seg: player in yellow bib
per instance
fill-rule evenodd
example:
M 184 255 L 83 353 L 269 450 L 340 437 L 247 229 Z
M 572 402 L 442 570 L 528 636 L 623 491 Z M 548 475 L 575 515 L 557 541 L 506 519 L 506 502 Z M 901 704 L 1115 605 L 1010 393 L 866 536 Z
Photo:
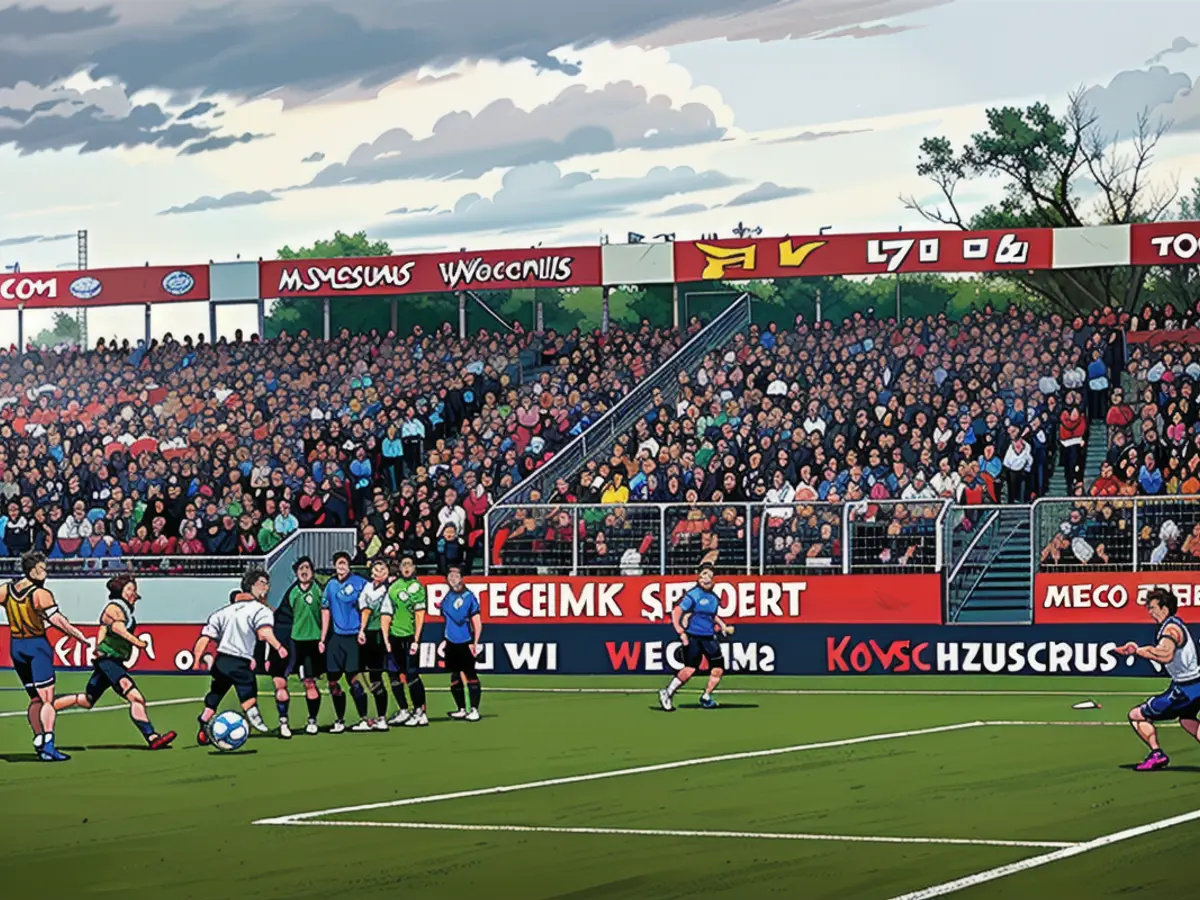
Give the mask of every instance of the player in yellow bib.
M 145 650 L 148 644 L 133 633 L 136 626 L 134 607 L 140 598 L 135 577 L 130 574 L 120 574 L 107 581 L 108 601 L 101 615 L 96 647 L 93 672 L 84 693 L 60 696 L 53 702 L 57 711 L 73 708 L 92 709 L 103 694 L 110 688 L 129 704 L 130 717 L 143 736 L 150 750 L 167 749 L 177 736 L 173 731 L 161 735 L 155 731 L 149 719 L 146 702 L 127 668 L 134 649 Z
M 56 714 L 54 700 L 55 676 L 52 648 L 47 636 L 47 628 L 52 625 L 82 643 L 86 643 L 86 638 L 59 609 L 52 594 L 45 586 L 47 571 L 45 554 L 30 552 L 22 556 L 21 562 L 24 578 L 5 584 L 0 584 L 0 600 L 8 620 L 10 632 L 10 649 L 13 666 L 29 697 L 28 719 L 34 734 L 34 747 L 40 761 L 48 762 L 67 761 L 70 757 L 56 749 L 54 741 Z

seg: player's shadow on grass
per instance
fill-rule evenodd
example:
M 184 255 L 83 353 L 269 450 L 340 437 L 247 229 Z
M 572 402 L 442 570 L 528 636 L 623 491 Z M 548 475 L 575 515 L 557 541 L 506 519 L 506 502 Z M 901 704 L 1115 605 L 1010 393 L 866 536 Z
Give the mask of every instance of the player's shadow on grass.
M 0 754 L 0 761 L 8 763 L 24 763 L 41 762 L 37 754 L 31 752 L 29 753 L 8 753 Z
M 1166 768 L 1150 773 L 1138 773 L 1141 774 L 1147 774 L 1164 775 L 1172 773 L 1200 773 L 1200 766 L 1194 765 L 1173 765 Z M 1136 771 L 1138 764 L 1123 764 L 1119 768 L 1129 771 Z
M 232 752 L 228 752 L 216 750 L 210 750 L 208 755 L 213 756 L 230 756 L 228 757 L 254 755 L 258 753 L 258 750 L 254 749 L 249 750 L 240 750 Z
M 87 750 L 110 750 L 135 751 L 148 750 L 149 748 L 144 744 L 138 744 L 131 743 L 127 744 L 100 744 L 88 745 Z
M 758 709 L 760 705 L 751 703 L 722 703 L 713 709 L 705 711 L 709 712 L 723 710 L 735 710 Z M 690 703 L 686 704 L 676 704 L 676 710 L 699 710 L 704 709 L 697 703 Z M 657 712 L 665 712 L 659 705 L 654 705 L 647 708 Z

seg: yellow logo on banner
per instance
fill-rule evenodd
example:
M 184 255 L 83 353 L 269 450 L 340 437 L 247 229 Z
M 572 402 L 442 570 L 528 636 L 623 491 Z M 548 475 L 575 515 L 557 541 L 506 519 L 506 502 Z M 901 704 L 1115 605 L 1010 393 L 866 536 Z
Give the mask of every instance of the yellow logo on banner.
M 706 256 L 706 265 L 700 277 L 705 280 L 717 280 L 725 277 L 727 268 L 739 268 L 745 271 L 754 271 L 756 264 L 757 247 L 752 244 L 746 247 L 738 248 L 728 248 L 699 243 L 695 247 Z
M 825 246 L 829 242 L 823 241 L 814 241 L 803 244 L 795 248 L 790 238 L 781 242 L 779 246 L 779 264 L 781 268 L 797 268 L 803 265 L 807 258 L 815 251 Z

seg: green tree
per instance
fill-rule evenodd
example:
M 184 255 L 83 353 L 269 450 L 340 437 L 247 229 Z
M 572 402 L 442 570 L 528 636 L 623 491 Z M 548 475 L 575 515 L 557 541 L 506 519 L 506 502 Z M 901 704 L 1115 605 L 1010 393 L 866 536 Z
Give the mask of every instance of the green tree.
M 331 239 L 318 240 L 310 246 L 295 249 L 285 245 L 276 255 L 283 260 L 381 257 L 393 255 L 389 244 L 384 241 L 371 241 L 364 230 L 351 234 L 338 230 Z M 390 328 L 390 296 L 376 297 L 336 297 L 331 304 L 331 326 L 334 332 L 344 328 L 358 334 L 375 329 L 383 332 Z M 283 331 L 293 335 L 304 329 L 315 335 L 323 334 L 323 298 L 281 298 L 273 306 L 265 322 L 266 337 L 276 337 Z M 404 330 L 418 324 L 429 331 L 457 317 L 457 307 L 454 297 L 448 294 L 408 294 L 398 296 L 399 310 L 398 318 Z
M 1153 123 L 1147 113 L 1138 118 L 1132 135 L 1121 137 L 1103 132 L 1097 116 L 1080 91 L 1071 95 L 1065 113 L 1056 115 L 1042 102 L 1025 108 L 1003 107 L 986 110 L 986 126 L 958 151 L 946 137 L 929 137 L 922 141 L 916 172 L 936 186 L 939 196 L 933 203 L 902 196 L 904 205 L 934 223 L 965 229 L 1066 228 L 1094 225 L 1119 225 L 1159 220 L 1175 206 L 1177 190 L 1158 187 L 1149 176 L 1154 153 L 1170 123 Z M 1003 277 L 1065 314 L 1111 304 L 1129 310 L 1137 306 L 1148 273 L 1127 267 L 1013 273 Z M 983 180 L 1001 180 L 1004 199 L 969 215 L 962 209 L 961 188 Z
M 67 342 L 78 343 L 80 339 L 80 329 L 75 316 L 60 310 L 54 313 L 53 326 L 49 329 L 44 329 L 34 336 L 33 341 L 35 345 L 50 347 Z

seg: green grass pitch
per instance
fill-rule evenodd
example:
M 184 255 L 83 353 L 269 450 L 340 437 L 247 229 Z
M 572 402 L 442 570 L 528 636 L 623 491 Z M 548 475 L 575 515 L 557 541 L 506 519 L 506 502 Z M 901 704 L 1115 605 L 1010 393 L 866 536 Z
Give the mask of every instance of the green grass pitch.
M 1175 725 L 1163 730 L 1173 769 L 1144 776 L 1129 770 L 1143 749 L 1124 723 L 1125 711 L 1162 685 L 1125 679 L 937 678 L 729 678 L 720 710 L 700 710 L 689 693 L 674 715 L 656 711 L 657 678 L 486 677 L 481 723 L 448 722 L 449 695 L 430 693 L 431 727 L 387 733 L 253 738 L 241 753 L 223 755 L 193 743 L 204 677 L 139 678 L 151 702 L 156 726 L 181 733 L 175 749 L 151 754 L 122 710 L 66 713 L 58 722 L 58 744 L 75 758 L 59 766 L 33 762 L 20 691 L 0 691 L 0 893 L 6 898 L 165 896 L 171 898 L 487 898 L 491 900 L 725 898 L 891 898 L 952 895 L 960 898 L 1116 897 L 1137 891 L 1179 894 L 1181 871 L 1200 845 L 1200 810 L 1200 747 Z M 1055 853 L 1066 857 L 940 893 L 922 890 Z M 1156 823 L 1170 826 L 1104 843 L 1095 840 Z M 86 675 L 60 676 L 60 692 L 81 687 Z M 1090 697 L 1102 702 L 1101 710 L 1074 711 L 1071 704 Z M 263 686 L 263 712 L 274 725 L 272 694 Z M 291 721 L 304 722 L 304 699 L 295 697 Z

